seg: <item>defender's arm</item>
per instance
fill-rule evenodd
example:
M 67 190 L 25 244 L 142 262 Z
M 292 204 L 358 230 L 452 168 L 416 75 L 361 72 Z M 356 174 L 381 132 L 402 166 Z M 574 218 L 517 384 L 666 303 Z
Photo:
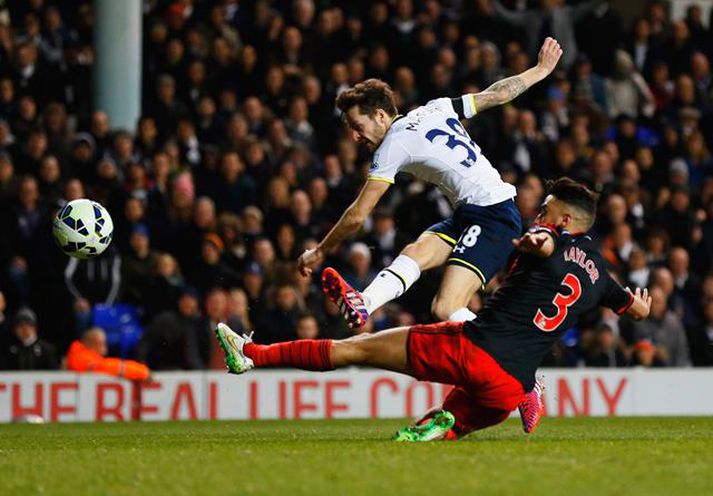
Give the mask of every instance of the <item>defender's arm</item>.
M 649 315 L 652 298 L 648 293 L 648 289 L 644 289 L 636 288 L 635 292 L 631 293 L 631 291 L 628 287 L 627 290 L 633 295 L 633 301 L 625 313 L 636 320 L 646 319 Z
M 528 232 L 519 239 L 513 239 L 513 244 L 517 250 L 525 253 L 529 253 L 542 258 L 548 257 L 554 252 L 556 245 L 552 234 L 548 232 Z

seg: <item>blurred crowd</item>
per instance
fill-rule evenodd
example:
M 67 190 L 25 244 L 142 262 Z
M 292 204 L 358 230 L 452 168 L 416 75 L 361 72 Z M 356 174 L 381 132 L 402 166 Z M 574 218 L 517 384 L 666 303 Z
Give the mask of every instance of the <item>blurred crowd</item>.
M 351 335 L 335 308 L 324 300 L 316 277 L 303 279 L 294 268 L 297 255 L 323 237 L 355 195 L 368 172 L 370 155 L 347 137 L 333 102 L 337 94 L 367 77 L 381 78 L 393 86 L 401 113 L 434 98 L 473 92 L 534 65 L 542 38 L 554 35 L 565 50 L 562 62 L 552 76 L 510 104 L 479 114 L 465 125 L 505 179 L 518 186 L 517 202 L 526 226 L 536 216 L 547 179 L 566 175 L 585 182 L 601 194 L 599 219 L 593 232 L 614 274 L 625 285 L 652 288 L 652 316 L 641 322 L 621 321 L 608 311 L 596 311 L 568 330 L 544 365 L 613 367 L 713 365 L 713 73 L 713 34 L 701 8 L 691 4 L 683 19 L 670 19 L 667 2 L 651 1 L 633 22 L 625 21 L 608 1 L 386 0 L 356 2 L 344 0 L 145 0 L 143 16 L 142 115 L 133 129 L 116 129 L 104 111 L 92 108 L 95 16 L 90 1 L 0 0 L 0 369 L 56 369 L 69 344 L 97 324 L 97 309 L 121 305 L 134 307 L 142 335 L 128 353 L 156 370 L 224 368 L 211 331 L 218 320 L 253 333 L 257 342 Z M 426 227 L 452 213 L 450 204 L 434 187 L 404 176 L 389 192 L 357 238 L 333 253 L 325 264 L 338 268 L 360 289 Z M 52 242 L 51 218 L 66 201 L 88 196 L 106 205 L 115 220 L 114 240 L 105 255 L 86 261 L 67 258 Z M 427 311 L 441 272 L 427 273 L 408 294 L 374 314 L 364 332 L 432 320 Z M 469 304 L 475 313 L 498 284 L 496 280 Z

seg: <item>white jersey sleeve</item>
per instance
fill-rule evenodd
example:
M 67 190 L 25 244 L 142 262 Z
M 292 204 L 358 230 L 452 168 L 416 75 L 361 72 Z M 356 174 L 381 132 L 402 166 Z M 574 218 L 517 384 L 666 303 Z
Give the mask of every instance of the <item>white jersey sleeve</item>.
M 382 144 L 375 153 L 369 170 L 368 179 L 387 182 L 391 184 L 394 183 L 396 174 L 400 171 L 403 166 L 411 161 L 410 155 L 400 142 L 387 135 Z
M 472 94 L 465 94 L 460 97 L 454 98 L 448 98 L 446 97 L 433 100 L 427 103 L 427 105 L 446 113 L 455 112 L 459 119 L 468 119 L 473 117 L 477 114 L 477 110 L 475 106 L 475 95 L 471 93 Z
M 455 111 L 452 99 L 447 97 L 437 98 L 426 103 L 425 107 L 444 113 L 449 114 L 453 113 Z

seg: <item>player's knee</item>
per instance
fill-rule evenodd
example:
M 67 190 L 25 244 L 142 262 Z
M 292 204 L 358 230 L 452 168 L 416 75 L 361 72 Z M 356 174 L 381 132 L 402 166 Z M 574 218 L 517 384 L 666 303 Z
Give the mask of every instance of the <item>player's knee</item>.
M 422 252 L 421 248 L 417 242 L 412 242 L 407 245 L 402 251 L 401 253 L 415 260 L 421 259 Z

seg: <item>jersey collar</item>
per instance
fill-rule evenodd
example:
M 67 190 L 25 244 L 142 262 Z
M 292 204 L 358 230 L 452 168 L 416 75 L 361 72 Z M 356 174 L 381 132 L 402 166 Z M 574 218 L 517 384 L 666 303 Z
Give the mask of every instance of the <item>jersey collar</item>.
M 563 229 L 560 233 L 569 235 L 573 237 L 580 237 L 582 236 L 591 239 L 591 237 L 587 235 L 588 234 L 584 231 L 571 232 L 564 230 Z
M 389 127 L 386 132 L 384 138 L 391 132 L 393 128 L 395 123 L 399 120 L 405 117 L 403 114 L 397 114 L 397 115 L 393 117 L 389 126 Z M 379 148 L 381 145 L 380 143 Z

